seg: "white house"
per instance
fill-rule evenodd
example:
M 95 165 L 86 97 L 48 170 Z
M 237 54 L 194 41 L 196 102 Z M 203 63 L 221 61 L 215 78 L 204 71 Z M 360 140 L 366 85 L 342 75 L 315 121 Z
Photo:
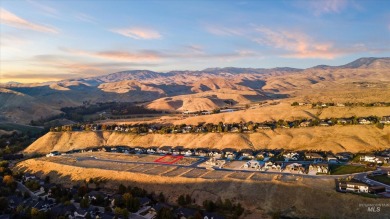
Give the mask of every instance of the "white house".
M 260 162 L 254 161 L 256 160 L 251 160 L 247 162 L 242 166 L 247 169 L 251 168 L 249 169 L 254 169 L 259 170 L 261 167 L 259 163 Z
M 347 181 L 345 182 L 339 182 L 339 190 L 342 191 L 351 192 L 364 193 L 368 193 L 369 191 L 369 185 L 359 182 L 351 181 Z
M 364 118 L 360 118 L 362 119 L 359 119 L 359 124 L 362 124 L 366 125 L 371 124 L 371 121 L 368 120 Z
M 328 163 L 336 163 L 337 162 L 337 158 L 334 156 L 330 154 L 329 155 L 328 154 L 326 158 Z

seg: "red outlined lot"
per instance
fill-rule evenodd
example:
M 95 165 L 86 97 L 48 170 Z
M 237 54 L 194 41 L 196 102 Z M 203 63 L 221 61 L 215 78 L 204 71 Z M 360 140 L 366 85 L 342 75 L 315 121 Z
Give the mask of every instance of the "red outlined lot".
M 181 155 L 179 156 L 170 155 L 166 155 L 162 157 L 155 160 L 153 161 L 157 163 L 168 164 L 173 164 L 180 160 L 184 158 L 185 157 Z

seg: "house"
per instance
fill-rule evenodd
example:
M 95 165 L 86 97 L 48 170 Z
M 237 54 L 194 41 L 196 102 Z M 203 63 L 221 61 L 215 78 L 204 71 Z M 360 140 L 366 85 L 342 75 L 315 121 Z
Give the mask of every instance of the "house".
M 345 104 L 341 103 L 337 103 L 336 106 L 339 107 L 345 107 Z
M 306 171 L 302 164 L 296 163 L 292 163 L 285 166 L 287 167 L 284 169 L 291 171 L 296 171 L 300 174 L 302 174 L 306 172 Z
M 157 151 L 158 147 L 156 146 L 153 146 L 149 147 L 146 151 L 147 154 L 155 154 Z
M 274 156 L 275 155 L 271 152 L 261 151 L 260 153 L 259 151 L 256 155 L 256 158 L 264 161 L 268 161 L 270 158 Z
M 242 149 L 241 151 L 241 155 L 240 159 L 254 159 L 254 151 L 250 149 Z
M 295 152 L 290 152 L 283 154 L 284 159 L 285 157 L 285 161 L 294 160 L 298 160 L 299 156 L 299 154 Z
M 390 124 L 390 116 L 385 116 L 381 118 L 380 123 L 385 124 Z
M 147 150 L 145 150 L 145 149 L 138 146 L 139 147 L 135 147 L 134 150 L 135 154 L 143 154 L 147 152 Z
M 338 118 L 337 123 L 340 124 L 344 125 L 349 123 L 348 120 L 344 119 L 339 119 Z
M 173 148 L 172 151 L 172 155 L 179 155 L 184 154 L 184 147 L 182 146 L 177 146 Z
M 174 211 L 174 215 L 176 215 L 176 218 L 180 219 L 184 219 L 191 218 L 198 212 L 198 210 L 187 208 L 179 207 L 181 208 L 179 208 Z
M 230 160 L 234 160 L 236 157 L 237 153 L 235 149 L 230 148 L 226 148 L 221 151 L 223 152 L 226 159 Z
M 250 169 L 252 169 L 259 170 L 261 167 L 260 163 L 257 161 L 251 160 L 247 162 L 243 165 L 243 168 Z
M 219 113 L 232 112 L 236 111 L 236 109 L 223 109 L 219 111 L 221 112 Z
M 389 163 L 390 158 L 389 157 L 381 156 L 376 156 L 371 154 L 369 155 L 365 155 L 360 157 L 360 161 L 375 163 L 381 164 L 385 163 Z
M 165 155 L 166 154 L 167 154 L 171 153 L 172 149 L 172 147 L 170 146 L 163 146 L 157 149 L 157 153 Z
M 268 162 L 266 162 L 262 168 L 262 170 L 267 170 L 271 169 L 273 170 L 277 170 L 281 171 L 281 166 L 278 164 L 274 163 L 270 161 Z
M 309 167 L 309 172 L 314 171 L 317 173 L 319 173 L 328 174 L 329 172 L 329 168 L 328 164 L 310 164 Z
M 211 158 L 205 162 L 206 165 L 216 167 L 221 168 L 225 165 L 226 161 L 224 160 L 217 160 L 217 159 L 213 157 L 214 158 Z
M 136 198 L 138 199 L 141 206 L 144 207 L 150 203 L 151 203 L 151 199 L 150 199 L 147 197 L 144 197 L 140 198 Z
M 196 148 L 195 155 L 198 156 L 204 157 L 208 155 L 208 151 L 210 151 L 206 148 L 198 148 L 197 150 Z
M 346 192 L 351 192 L 364 193 L 368 193 L 369 191 L 369 185 L 366 184 L 358 181 L 352 180 L 350 181 L 344 181 L 338 182 L 338 187 L 339 191 Z
M 337 158 L 331 154 L 328 154 L 326 157 L 327 162 L 330 163 L 334 163 L 338 162 Z
M 323 157 L 320 154 L 312 152 L 308 152 L 306 153 L 305 154 L 305 158 L 309 160 L 313 160 L 315 162 L 321 162 L 323 161 Z
M 221 159 L 223 155 L 223 152 L 221 150 L 217 149 L 212 149 L 208 154 L 209 157 L 214 157 L 218 159 Z
M 349 152 L 339 152 L 341 153 L 337 153 L 335 156 L 340 160 L 346 161 L 353 158 L 353 154 Z
M 196 153 L 192 150 L 189 149 L 184 152 L 184 156 L 192 156 Z
M 57 218 L 61 216 L 65 216 L 66 218 L 70 218 L 74 213 L 76 211 L 76 207 L 72 204 L 68 205 L 59 205 L 52 208 L 51 209 L 51 215 L 53 218 Z
M 367 119 L 363 118 L 362 118 L 358 120 L 359 124 L 363 124 L 366 125 L 371 124 L 371 121 Z
M 231 128 L 230 132 L 234 132 L 235 133 L 239 132 L 239 128 L 238 127 L 235 127 Z
M 322 120 L 319 124 L 319 126 L 324 126 L 325 127 L 330 125 L 326 122 L 324 121 L 323 121 Z
M 46 154 L 46 157 L 58 156 L 62 154 L 61 153 L 57 151 L 52 151 L 54 152 L 50 152 L 49 154 Z
M 266 125 L 262 125 L 262 124 L 258 126 L 257 129 L 266 130 L 272 129 L 271 128 L 271 127 Z
M 299 126 L 302 127 L 309 127 L 311 122 L 309 121 L 303 121 L 305 122 L 301 122 Z
M 74 217 L 77 217 L 75 218 L 79 217 L 84 218 L 86 217 L 88 212 L 86 211 L 88 210 L 82 209 L 77 209 L 74 213 Z

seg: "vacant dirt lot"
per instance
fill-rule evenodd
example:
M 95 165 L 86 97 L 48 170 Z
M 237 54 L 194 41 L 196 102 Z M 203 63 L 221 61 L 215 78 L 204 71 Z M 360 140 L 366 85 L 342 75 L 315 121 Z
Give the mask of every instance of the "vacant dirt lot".
M 247 209 L 257 213 L 251 218 L 256 218 L 259 214 L 271 216 L 273 212 L 280 212 L 283 216 L 306 218 L 390 218 L 390 208 L 382 208 L 380 214 L 370 213 L 363 207 L 359 207 L 359 204 L 379 204 L 388 203 L 388 200 L 382 199 L 373 199 L 351 194 L 337 193 L 334 189 L 334 180 L 326 179 L 316 179 L 297 177 L 291 176 L 287 178 L 274 176 L 271 180 L 267 179 L 259 181 L 255 180 L 240 180 L 228 177 L 220 179 L 187 178 L 185 177 L 161 176 L 138 173 L 100 169 L 96 168 L 86 168 L 49 162 L 42 159 L 30 159 L 20 163 L 14 168 L 17 169 L 32 172 L 42 176 L 49 175 L 53 182 L 65 184 L 67 186 L 83 181 L 86 179 L 97 177 L 108 179 L 108 181 L 104 186 L 108 188 L 116 188 L 120 182 L 126 185 L 138 186 L 157 193 L 163 192 L 170 202 L 176 203 L 177 197 L 182 194 L 191 194 L 198 204 L 202 205 L 203 200 L 207 199 L 216 200 L 219 196 L 223 199 L 228 198 L 239 202 Z M 183 169 L 187 171 L 188 168 L 178 168 L 173 171 Z M 337 211 L 334 210 L 337 205 Z

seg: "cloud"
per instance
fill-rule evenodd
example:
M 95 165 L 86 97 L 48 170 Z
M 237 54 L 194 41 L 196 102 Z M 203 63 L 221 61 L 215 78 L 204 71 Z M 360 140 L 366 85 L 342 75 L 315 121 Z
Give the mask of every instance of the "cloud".
M 339 13 L 347 7 L 348 3 L 348 1 L 346 0 L 323 0 L 321 1 L 304 1 L 308 8 L 314 15 L 319 16 L 324 14 Z
M 148 62 L 157 61 L 162 58 L 162 56 L 159 52 L 151 50 L 143 50 L 135 52 L 119 51 L 110 50 L 106 51 L 97 51 L 99 52 L 91 51 L 79 50 L 75 49 L 63 48 L 59 48 L 59 49 L 65 52 L 70 53 L 76 55 L 81 55 L 98 58 L 103 59 L 108 59 L 118 61 L 136 62 L 143 61 Z
M 132 28 L 127 28 L 113 29 L 110 31 L 130 38 L 131 38 L 139 40 L 143 39 L 144 40 L 161 39 L 162 37 L 162 35 L 157 31 L 152 29 L 146 28 L 134 27 Z
M 34 7 L 38 8 L 42 11 L 46 13 L 43 14 L 48 15 L 52 17 L 59 18 L 59 13 L 57 9 L 50 7 L 44 4 L 39 3 L 36 1 L 29 0 L 26 2 L 28 2 L 34 6 Z
M 244 31 L 237 28 L 231 28 L 218 26 L 214 26 L 206 25 L 205 27 L 206 31 L 214 35 L 221 36 L 239 36 L 244 34 Z
M 268 28 L 264 27 L 258 27 L 254 30 L 260 34 L 252 39 L 259 44 L 264 45 L 278 49 L 281 49 L 288 52 L 282 56 L 297 58 L 321 58 L 330 59 L 334 58 L 339 55 L 339 51 L 334 50 L 333 44 L 329 42 L 318 42 L 313 39 L 309 36 L 303 33 L 298 32 L 278 31 L 272 30 Z
M 40 32 L 50 33 L 54 33 L 55 35 L 59 31 L 54 28 L 47 26 L 30 22 L 2 8 L 0 8 L 0 23 L 3 24 L 14 27 L 23 29 L 27 29 Z
M 75 16 L 75 18 L 81 21 L 82 21 L 95 24 L 96 22 L 95 18 L 91 16 L 84 13 L 76 13 Z

